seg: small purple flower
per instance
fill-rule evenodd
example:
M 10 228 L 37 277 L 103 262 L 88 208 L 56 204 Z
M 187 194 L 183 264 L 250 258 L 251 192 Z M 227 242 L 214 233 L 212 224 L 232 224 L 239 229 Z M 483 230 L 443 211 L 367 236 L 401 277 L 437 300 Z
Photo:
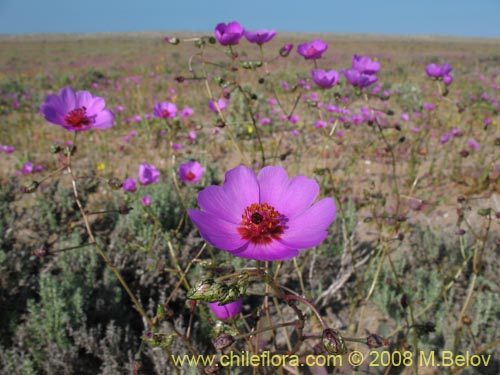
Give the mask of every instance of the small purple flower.
M 46 98 L 45 102 L 41 107 L 41 111 L 44 115 L 46 120 L 52 123 L 74 132 L 85 131 L 93 128 L 98 129 L 107 129 L 113 126 L 114 114 L 109 110 L 104 110 L 105 102 L 103 98 L 99 97 L 94 97 L 89 91 L 79 91 L 75 92 L 71 87 L 67 87 L 60 90 L 58 95 L 51 94 Z
M 3 152 L 9 154 L 14 152 L 15 151 L 15 147 L 14 146 L 2 145 L 0 148 L 0 152 Z
M 277 104 L 277 100 L 274 98 L 269 98 L 267 102 L 270 106 L 273 106 Z
M 185 183 L 192 184 L 198 182 L 202 178 L 204 171 L 203 167 L 199 162 L 195 161 L 190 161 L 180 165 L 178 171 L 180 179 Z
M 141 163 L 139 169 L 139 183 L 143 185 L 147 185 L 155 183 L 159 181 L 160 172 L 156 169 L 156 167 L 150 164 L 145 163 Z
M 467 143 L 468 147 L 475 150 L 479 150 L 480 149 L 480 145 L 477 141 L 473 139 L 469 139 Z
M 196 140 L 197 134 L 195 131 L 190 131 L 188 134 L 188 139 L 190 142 L 194 142 Z
M 461 136 L 461 131 L 459 129 L 455 128 L 454 127 L 451 131 L 451 133 L 454 137 L 458 137 Z
M 288 120 L 290 123 L 295 124 L 299 122 L 300 121 L 300 117 L 297 115 L 293 115 L 289 117 Z
M 233 302 L 228 303 L 224 305 L 220 305 L 219 302 L 208 303 L 210 308 L 217 317 L 218 319 L 223 320 L 233 318 L 241 312 L 242 308 L 242 298 L 240 297 L 239 299 Z
M 34 170 L 34 173 L 41 173 L 44 169 L 43 165 L 37 165 Z
M 333 199 L 325 198 L 315 203 L 320 188 L 315 180 L 300 175 L 289 180 L 284 168 L 271 166 L 263 168 L 257 176 L 247 166 L 239 166 L 227 172 L 222 186 L 208 186 L 198 194 L 198 204 L 202 210 L 187 210 L 190 218 L 198 228 L 202 237 L 213 246 L 231 253 L 237 257 L 260 260 L 284 260 L 297 256 L 300 250 L 315 246 L 322 242 L 328 234 L 327 229 L 336 217 L 336 208 Z
M 294 45 L 290 43 L 289 44 L 285 44 L 285 45 L 281 47 L 279 52 L 280 56 L 285 57 L 287 57 L 290 53 L 292 50 Z
M 443 76 L 443 80 L 444 84 L 449 85 L 453 82 L 453 75 L 449 74 Z
M 297 52 L 306 59 L 319 59 L 328 48 L 328 44 L 324 42 L 320 39 L 316 39 L 307 43 L 297 45 Z
M 141 204 L 146 207 L 151 205 L 151 203 L 152 201 L 150 196 L 143 196 L 141 199 Z
M 20 171 L 21 174 L 26 175 L 33 173 L 34 168 L 34 164 L 33 163 L 28 161 L 29 162 L 25 162 L 25 163 Z
M 445 133 L 440 139 L 440 143 L 443 145 L 448 142 L 452 135 L 451 133 Z
M 435 105 L 434 105 L 430 103 L 424 103 L 423 106 L 424 109 L 428 111 L 431 111 L 435 109 Z
M 182 145 L 178 143 L 174 143 L 173 145 L 172 143 L 172 149 L 175 150 L 180 150 L 182 149 Z
M 320 69 L 316 69 L 311 71 L 311 75 L 314 82 L 319 86 L 326 89 L 333 87 L 338 82 L 339 78 L 339 73 L 333 69 L 328 71 Z
M 363 56 L 359 56 L 355 54 L 353 57 L 352 62 L 352 69 L 359 71 L 360 73 L 369 74 L 376 74 L 380 69 L 380 63 L 375 61 L 372 61 L 369 57 Z
M 320 128 L 325 128 L 329 125 L 328 124 L 326 121 L 322 120 L 318 120 L 314 123 L 314 127 L 319 129 Z
M 263 125 L 267 125 L 271 123 L 271 119 L 267 117 L 265 117 L 261 119 L 260 122 Z
M 223 23 L 217 24 L 215 28 L 215 36 L 221 45 L 225 46 L 230 45 L 234 45 L 238 44 L 244 33 L 244 30 L 238 22 L 233 21 L 227 24 Z
M 212 101 L 214 100 L 209 100 L 208 105 L 209 108 L 212 112 L 217 113 L 218 113 L 217 106 L 221 112 L 225 110 L 227 106 L 227 105 L 224 99 L 220 98 L 222 99 L 218 99 L 217 102 Z
M 408 121 L 410 120 L 410 116 L 406 113 L 402 113 L 400 117 L 403 121 Z
M 170 119 L 175 117 L 177 112 L 177 108 L 175 104 L 170 102 L 159 102 L 155 104 L 154 109 L 154 116 L 158 118 L 168 118 Z
M 180 116 L 181 118 L 185 118 L 190 116 L 194 114 L 194 110 L 193 109 L 189 107 L 184 107 L 180 112 Z
M 376 82 L 378 79 L 376 75 L 361 73 L 359 71 L 352 69 L 342 69 L 343 74 L 350 84 L 356 87 L 362 88 L 367 87 Z
M 271 30 L 261 29 L 263 30 L 253 31 L 255 32 L 249 31 L 245 31 L 245 36 L 247 40 L 251 43 L 255 43 L 261 45 L 268 42 L 273 39 L 276 34 L 276 30 Z
M 448 64 L 438 65 L 433 63 L 428 65 L 427 65 L 425 69 L 427 75 L 432 78 L 444 78 L 444 76 L 449 75 L 453 68 Z
M 115 112 L 121 112 L 125 110 L 125 107 L 121 105 L 118 105 L 114 107 Z
M 136 191 L 137 190 L 137 186 L 136 181 L 134 178 L 126 178 L 122 184 L 122 189 L 127 192 L 129 192 L 131 193 Z

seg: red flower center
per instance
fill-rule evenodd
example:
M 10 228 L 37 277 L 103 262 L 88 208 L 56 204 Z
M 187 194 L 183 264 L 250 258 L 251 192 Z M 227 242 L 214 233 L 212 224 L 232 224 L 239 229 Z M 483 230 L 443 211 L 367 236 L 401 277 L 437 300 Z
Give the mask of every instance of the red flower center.
M 64 120 L 65 120 L 66 124 L 74 128 L 82 128 L 82 127 L 90 125 L 91 121 L 91 120 L 86 114 L 86 108 L 87 107 L 83 106 L 82 107 L 74 109 L 67 114 Z
M 188 171 L 185 176 L 186 179 L 190 181 L 194 180 L 196 177 L 196 176 L 192 171 Z
M 312 56 L 319 52 L 314 46 L 309 46 L 306 50 L 306 52 L 305 50 L 307 57 Z
M 265 203 L 261 204 L 255 203 L 245 208 L 242 218 L 241 225 L 237 229 L 242 238 L 258 245 L 263 245 L 271 243 L 274 240 L 279 240 L 285 229 L 283 223 L 285 219 L 274 207 Z
M 168 110 L 164 109 L 163 111 L 162 109 L 160 114 L 162 118 L 168 118 L 170 114 L 170 112 Z

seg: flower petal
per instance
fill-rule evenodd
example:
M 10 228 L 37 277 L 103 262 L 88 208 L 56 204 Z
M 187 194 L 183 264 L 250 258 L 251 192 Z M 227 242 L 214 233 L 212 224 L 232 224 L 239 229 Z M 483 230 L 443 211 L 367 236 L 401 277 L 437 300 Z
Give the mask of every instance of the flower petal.
M 259 202 L 259 186 L 257 182 L 257 179 L 253 171 L 247 167 L 242 165 L 232 169 L 225 174 L 225 180 L 222 187 L 229 201 L 237 207 L 243 209 L 250 205 Z M 243 210 L 239 213 L 243 215 Z
M 248 241 L 241 238 L 240 234 L 237 231 L 237 226 L 214 215 L 211 213 L 195 210 L 187 210 L 188 214 L 193 222 L 199 229 L 201 236 L 209 243 L 213 246 L 223 250 L 230 251 L 240 248 L 245 245 Z
M 198 203 L 201 209 L 206 212 L 218 216 L 222 219 L 235 224 L 241 223 L 244 208 L 234 204 L 234 202 L 230 200 L 222 187 L 212 185 L 207 187 L 198 194 Z
M 287 223 L 287 227 L 281 237 L 280 242 L 287 246 L 298 249 L 304 249 L 315 246 L 324 240 L 327 234 L 327 229 L 336 217 L 336 207 L 332 198 L 324 198 L 305 211 L 300 215 L 293 218 Z
M 261 245 L 250 242 L 246 245 L 234 251 L 231 251 L 232 254 L 238 257 L 258 260 L 267 261 L 271 261 L 284 260 L 292 258 L 298 255 L 298 250 L 290 247 L 286 245 L 279 241 L 273 241 L 272 243 L 265 245 Z
M 61 101 L 64 105 L 65 108 L 61 108 L 60 110 L 72 110 L 76 108 L 76 99 L 74 90 L 70 87 L 66 87 L 62 89 L 61 89 L 59 93 L 59 96 Z
M 96 114 L 95 123 L 91 126 L 92 128 L 103 129 L 107 129 L 113 126 L 114 116 L 114 114 L 109 110 L 105 110 Z
M 267 203 L 273 206 L 276 210 L 289 219 L 300 214 L 310 206 L 316 198 L 319 192 L 319 185 L 314 179 L 310 179 L 304 176 L 298 176 L 289 181 L 285 170 L 280 167 L 266 167 L 259 173 L 258 177 L 260 189 L 260 203 Z

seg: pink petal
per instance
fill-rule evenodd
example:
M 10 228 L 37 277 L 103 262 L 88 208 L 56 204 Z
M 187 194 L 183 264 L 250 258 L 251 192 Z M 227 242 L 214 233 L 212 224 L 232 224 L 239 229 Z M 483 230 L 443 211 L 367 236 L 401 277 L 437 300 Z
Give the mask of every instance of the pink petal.
M 245 245 L 248 241 L 241 238 L 240 234 L 237 231 L 237 225 L 226 221 L 213 214 L 195 210 L 187 210 L 188 214 L 193 222 L 198 228 L 202 237 L 213 246 L 227 251 L 231 251 L 240 248 Z
M 269 261 L 284 260 L 292 258 L 298 255 L 298 250 L 290 247 L 278 241 L 274 241 L 267 245 L 258 245 L 251 242 L 241 248 L 230 252 L 234 255 L 238 257 L 258 260 Z
M 241 223 L 242 219 L 242 215 L 246 206 L 244 207 L 237 206 L 227 195 L 222 187 L 212 185 L 207 187 L 198 194 L 198 203 L 201 209 L 206 212 L 218 216 L 222 219 L 235 224 Z
M 304 249 L 315 246 L 322 242 L 327 235 L 327 229 L 336 217 L 336 207 L 332 198 L 324 198 L 305 211 L 300 215 L 293 218 L 287 223 L 287 227 L 282 235 L 280 240 L 284 245 L 299 249 Z
M 229 201 L 237 207 L 240 208 L 245 208 L 251 204 L 259 202 L 259 186 L 257 182 L 257 179 L 253 171 L 247 167 L 242 165 L 232 169 L 225 174 L 225 180 L 222 187 Z

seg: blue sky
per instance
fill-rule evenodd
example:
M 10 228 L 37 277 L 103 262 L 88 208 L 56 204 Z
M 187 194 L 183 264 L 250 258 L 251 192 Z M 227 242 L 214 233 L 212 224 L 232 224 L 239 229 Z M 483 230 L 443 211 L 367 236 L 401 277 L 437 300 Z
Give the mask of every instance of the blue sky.
M 211 32 L 217 23 L 237 20 L 247 29 L 271 28 L 278 31 L 351 33 L 449 35 L 491 37 L 500 37 L 500 0 L 299 0 L 151 0 L 84 0 L 80 1 L 64 0 L 0 0 L 0 34 L 49 33 L 55 32 L 78 33 L 141 31 L 188 31 Z

